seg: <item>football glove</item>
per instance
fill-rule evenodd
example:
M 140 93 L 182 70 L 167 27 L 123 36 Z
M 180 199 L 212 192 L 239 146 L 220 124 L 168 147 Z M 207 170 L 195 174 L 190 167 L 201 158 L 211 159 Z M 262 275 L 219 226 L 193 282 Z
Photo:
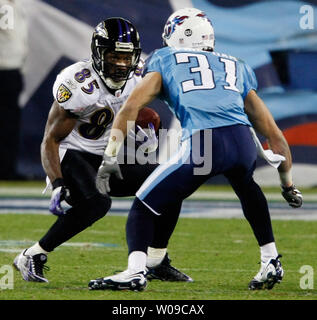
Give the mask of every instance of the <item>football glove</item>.
M 123 178 L 119 165 L 117 161 L 117 157 L 110 157 L 105 154 L 102 162 L 98 170 L 96 180 L 96 187 L 101 194 L 106 194 L 110 192 L 110 185 L 109 183 L 111 174 L 114 174 L 117 178 L 122 179 L 124 179 Z
M 294 208 L 298 208 L 302 206 L 302 196 L 301 192 L 297 189 L 296 189 L 295 185 L 293 185 L 289 187 L 280 186 L 282 187 L 282 195 L 289 205 Z
M 153 124 L 153 123 L 150 122 L 147 129 L 143 129 L 138 125 L 136 126 L 137 130 L 137 133 L 130 129 L 129 136 L 137 142 L 140 146 L 140 150 L 144 153 L 150 153 L 156 151 L 156 150 L 158 146 L 158 139 L 155 132 L 155 128 Z
M 69 204 L 71 205 L 71 201 L 70 192 L 68 188 L 63 184 L 62 179 L 56 179 L 53 183 L 53 188 L 54 188 L 52 193 L 50 202 L 49 207 L 49 211 L 55 215 L 60 216 L 65 214 L 65 210 L 63 208 L 61 204 L 64 200 Z M 55 181 L 58 180 L 60 181 Z

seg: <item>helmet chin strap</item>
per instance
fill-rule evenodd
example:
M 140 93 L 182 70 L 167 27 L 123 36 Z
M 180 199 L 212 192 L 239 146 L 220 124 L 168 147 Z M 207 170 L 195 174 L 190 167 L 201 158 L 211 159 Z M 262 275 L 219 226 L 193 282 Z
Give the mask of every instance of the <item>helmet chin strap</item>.
M 116 90 L 120 89 L 125 85 L 126 81 L 127 80 L 124 80 L 117 82 L 114 81 L 110 78 L 109 77 L 105 78 L 103 76 L 103 79 L 107 87 L 109 87 L 111 89 Z

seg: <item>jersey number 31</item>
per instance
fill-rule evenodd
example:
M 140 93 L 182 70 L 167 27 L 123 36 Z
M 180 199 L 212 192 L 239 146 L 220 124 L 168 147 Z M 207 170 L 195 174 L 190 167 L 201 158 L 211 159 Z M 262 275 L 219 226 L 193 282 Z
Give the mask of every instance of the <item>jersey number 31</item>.
M 187 80 L 182 82 L 182 88 L 184 93 L 194 90 L 207 90 L 215 88 L 214 73 L 210 67 L 209 62 L 207 58 L 204 54 L 186 53 L 176 53 L 176 63 L 189 63 L 190 59 L 189 58 L 193 57 L 197 59 L 198 65 L 197 67 L 191 67 L 190 70 L 191 73 L 200 73 L 201 84 L 195 84 L 195 80 Z M 223 58 L 218 58 L 224 65 L 225 76 L 225 80 L 227 84 L 223 86 L 224 89 L 239 92 L 238 88 L 236 86 L 236 79 L 237 81 L 236 72 L 236 64 L 234 60 Z

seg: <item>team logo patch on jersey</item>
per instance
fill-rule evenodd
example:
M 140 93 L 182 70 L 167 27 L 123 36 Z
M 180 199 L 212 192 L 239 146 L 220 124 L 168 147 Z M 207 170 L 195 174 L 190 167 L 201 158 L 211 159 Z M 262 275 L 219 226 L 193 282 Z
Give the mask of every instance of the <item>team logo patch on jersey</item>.
M 58 89 L 57 94 L 57 101 L 60 103 L 67 102 L 65 101 L 69 100 L 72 95 L 71 91 L 63 84 L 61 84 Z

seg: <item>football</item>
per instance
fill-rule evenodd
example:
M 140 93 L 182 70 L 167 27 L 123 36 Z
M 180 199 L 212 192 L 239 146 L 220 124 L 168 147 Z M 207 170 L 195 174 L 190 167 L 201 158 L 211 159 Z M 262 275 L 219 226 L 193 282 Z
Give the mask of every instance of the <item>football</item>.
M 136 125 L 138 125 L 142 128 L 148 128 L 148 124 L 151 122 L 153 123 L 156 133 L 160 126 L 160 122 L 161 122 L 159 114 L 154 110 L 153 109 L 148 107 L 144 107 L 144 108 L 140 110 L 138 116 L 136 120 Z

